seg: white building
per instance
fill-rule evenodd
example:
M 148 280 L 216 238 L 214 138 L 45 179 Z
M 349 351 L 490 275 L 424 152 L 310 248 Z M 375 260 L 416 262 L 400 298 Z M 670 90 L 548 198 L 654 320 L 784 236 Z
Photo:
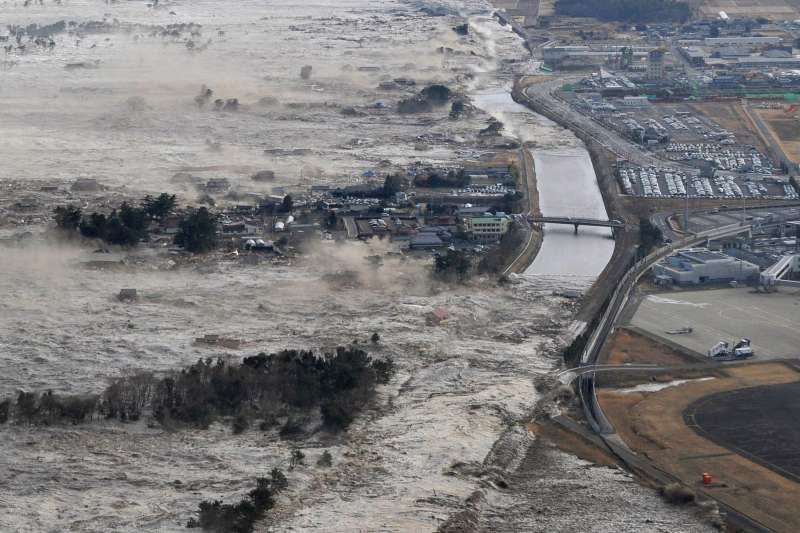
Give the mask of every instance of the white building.
M 511 220 L 509 216 L 505 215 L 470 217 L 463 219 L 463 229 L 469 236 L 473 240 L 485 243 L 497 242 L 508 230 Z
M 680 250 L 653 266 L 653 271 L 656 276 L 668 276 L 677 284 L 697 284 L 725 282 L 734 280 L 743 281 L 759 277 L 760 270 L 758 266 L 743 260 L 737 259 L 722 253 L 711 251 L 705 248 L 690 249 Z

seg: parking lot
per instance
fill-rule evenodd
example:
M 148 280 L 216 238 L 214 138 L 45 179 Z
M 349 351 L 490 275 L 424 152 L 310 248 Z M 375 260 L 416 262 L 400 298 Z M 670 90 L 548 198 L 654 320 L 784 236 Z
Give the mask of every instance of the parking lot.
M 735 342 L 742 338 L 750 338 L 755 354 L 754 360 L 785 358 L 800 358 L 800 291 L 783 288 L 778 292 L 769 294 L 759 293 L 748 287 L 735 288 L 675 291 L 647 295 L 643 298 L 630 321 L 630 325 L 638 327 L 655 336 L 669 340 L 704 356 L 712 346 L 720 341 Z M 688 326 L 692 328 L 692 332 L 687 334 L 669 334 L 668 331 L 675 331 Z
M 644 167 L 621 165 L 617 170 L 619 182 L 623 193 L 629 195 L 660 198 L 685 198 L 687 194 L 691 198 L 721 198 L 734 200 L 744 198 L 766 198 L 795 200 L 799 197 L 797 192 L 788 182 L 784 182 L 783 178 L 760 175 L 741 176 L 729 174 L 706 177 L 695 173 L 668 167 Z

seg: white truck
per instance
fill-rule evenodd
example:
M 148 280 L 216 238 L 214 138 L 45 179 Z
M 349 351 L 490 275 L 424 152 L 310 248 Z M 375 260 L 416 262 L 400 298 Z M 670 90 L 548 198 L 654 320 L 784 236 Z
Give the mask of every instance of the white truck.
M 714 345 L 708 352 L 708 357 L 713 360 L 720 361 L 728 361 L 745 359 L 753 356 L 754 352 L 751 346 L 751 342 L 748 338 L 743 338 L 732 347 L 725 341 L 721 341 Z

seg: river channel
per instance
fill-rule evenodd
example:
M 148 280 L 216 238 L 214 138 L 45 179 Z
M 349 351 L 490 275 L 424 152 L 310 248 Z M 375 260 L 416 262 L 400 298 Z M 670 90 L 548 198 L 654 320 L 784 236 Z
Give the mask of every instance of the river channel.
M 476 105 L 504 123 L 506 131 L 524 143 L 533 143 L 540 146 L 531 149 L 534 158 L 540 209 L 544 216 L 561 216 L 606 219 L 607 215 L 592 163 L 587 150 L 578 139 L 552 122 L 513 100 L 507 88 L 478 92 L 471 96 Z M 603 271 L 613 254 L 614 244 L 610 227 L 581 227 L 576 235 L 573 226 L 545 224 L 542 246 L 537 256 L 523 274 L 530 278 L 551 279 L 555 282 L 571 281 L 573 285 L 588 287 Z

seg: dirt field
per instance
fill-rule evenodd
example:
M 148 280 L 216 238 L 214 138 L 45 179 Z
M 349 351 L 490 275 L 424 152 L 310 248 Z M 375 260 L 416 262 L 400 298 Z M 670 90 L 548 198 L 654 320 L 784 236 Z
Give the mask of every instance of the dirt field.
M 702 17 L 716 17 L 720 11 L 724 11 L 731 17 L 763 17 L 773 20 L 790 20 L 798 18 L 800 3 L 796 0 L 707 0 L 693 2 Z
M 696 401 L 712 394 L 767 385 L 777 385 L 799 382 L 800 374 L 790 366 L 780 363 L 764 363 L 725 368 L 724 374 L 710 380 L 686 382 L 654 392 L 631 392 L 623 393 L 606 390 L 599 391 L 599 398 L 604 411 L 622 439 L 635 451 L 652 461 L 655 465 L 669 472 L 697 491 L 702 491 L 727 504 L 776 531 L 791 532 L 800 530 L 800 516 L 795 512 L 800 498 L 800 485 L 773 471 L 702 437 L 684 422 L 684 412 Z M 794 449 L 796 443 L 781 433 L 782 449 Z M 707 486 L 700 484 L 703 471 L 714 475 L 714 483 Z
M 721 126 L 729 131 L 734 132 L 738 143 L 744 145 L 750 145 L 755 146 L 762 154 L 769 154 L 769 150 L 746 115 L 741 105 L 738 101 L 725 101 L 721 102 L 707 102 L 691 104 L 691 108 L 704 115 Z
M 761 109 L 756 110 L 756 112 L 760 115 L 771 132 L 773 137 L 779 142 L 785 154 L 796 163 L 800 163 L 800 119 L 796 113 L 790 114 L 783 110 Z
M 664 345 L 626 328 L 621 328 L 614 331 L 612 342 L 608 343 L 610 347 L 604 360 L 608 364 L 619 365 L 633 363 L 645 363 L 666 366 L 676 366 L 694 363 L 696 360 L 685 354 Z

